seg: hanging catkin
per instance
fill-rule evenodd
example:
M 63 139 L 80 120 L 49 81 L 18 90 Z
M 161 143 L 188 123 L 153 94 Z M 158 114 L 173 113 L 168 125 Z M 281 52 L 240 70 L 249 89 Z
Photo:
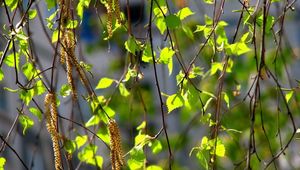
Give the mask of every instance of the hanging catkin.
M 108 128 L 110 136 L 110 140 L 111 158 L 112 170 L 120 170 L 123 165 L 124 165 L 123 154 L 121 144 L 121 138 L 119 128 L 115 120 L 111 119 L 108 124 Z
M 47 129 L 50 134 L 52 141 L 53 145 L 55 168 L 56 170 L 60 170 L 62 169 L 61 156 L 59 142 L 59 137 L 57 123 L 57 115 L 58 115 L 56 103 L 56 99 L 54 94 L 50 92 L 45 97 L 44 103 L 45 107 L 46 125 Z

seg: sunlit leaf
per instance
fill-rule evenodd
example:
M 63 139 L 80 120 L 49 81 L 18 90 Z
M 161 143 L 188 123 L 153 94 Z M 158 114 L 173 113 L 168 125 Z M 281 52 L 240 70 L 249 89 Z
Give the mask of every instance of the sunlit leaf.
M 218 70 L 222 71 L 223 67 L 223 64 L 219 62 L 214 62 L 211 64 L 211 68 L 210 75 L 214 75 Z
M 138 170 L 142 168 L 144 164 L 145 158 L 145 156 L 142 148 L 133 148 L 130 152 L 130 158 L 127 162 L 130 169 L 133 170 Z
M 76 10 L 77 10 L 77 13 L 81 21 L 83 18 L 83 14 L 84 8 L 88 8 L 91 0 L 80 0 L 78 3 Z
M 80 136 L 80 135 L 75 138 L 75 143 L 78 149 L 84 145 L 87 141 L 88 137 L 86 135 L 82 136 Z
M 27 129 L 32 127 L 34 125 L 34 121 L 28 116 L 24 115 L 20 115 L 19 117 L 19 121 L 23 128 L 23 135 L 25 135 Z
M 97 132 L 97 136 L 107 144 L 109 145 L 110 143 L 110 138 L 107 128 L 103 127 L 101 127 Z
M 95 156 L 95 157 L 91 159 L 87 159 L 86 162 L 88 164 L 90 164 L 94 166 L 98 165 L 99 168 L 102 169 L 103 163 L 103 157 L 98 155 Z
M 203 0 L 204 3 L 209 4 L 214 4 L 214 0 Z
M 42 119 L 42 114 L 40 110 L 34 107 L 30 107 L 29 110 L 32 114 L 36 116 L 39 120 L 40 122 Z
M 224 98 L 224 100 L 226 103 L 227 108 L 231 107 L 230 106 L 230 101 L 228 96 L 227 93 L 223 92 Z
M 294 91 L 290 90 L 292 91 L 289 91 L 289 92 L 285 94 L 285 98 L 286 102 L 289 102 L 291 98 L 293 95 Z
M 183 8 L 176 13 L 178 14 L 176 14 L 179 18 L 181 20 L 185 19 L 185 18 L 194 14 L 189 7 L 184 7 L 186 8 Z
M 102 78 L 101 78 L 96 87 L 96 89 L 102 89 L 110 87 L 111 85 L 115 80 L 105 77 L 104 77 Z
M 139 131 L 145 129 L 146 125 L 146 121 L 143 121 L 136 129 Z
M 34 10 L 30 10 L 28 11 L 29 19 L 34 19 L 36 17 L 37 13 L 36 9 L 32 9 Z
M 6 164 L 6 159 L 4 157 L 0 157 L 0 170 L 4 170 L 5 162 Z
M 50 10 L 51 8 L 55 7 L 57 1 L 53 0 L 45 0 L 45 1 L 47 5 L 47 9 Z
M 159 166 L 155 165 L 151 165 L 147 167 L 146 170 L 163 170 L 163 168 Z
M 219 143 L 217 143 L 216 150 L 216 155 L 220 157 L 224 157 L 225 155 L 225 146 L 223 144 Z
M 2 81 L 4 77 L 4 74 L 1 68 L 0 69 L 0 81 Z
M 129 52 L 135 55 L 136 51 L 140 50 L 139 49 L 138 43 L 133 36 L 130 36 L 126 42 L 125 43 L 125 49 Z
M 22 70 L 27 79 L 30 80 L 32 79 L 35 73 L 35 70 L 33 64 L 32 64 L 28 62 L 26 63 L 22 66 Z
M 162 17 L 160 17 L 156 19 L 155 22 L 156 25 L 161 34 L 165 34 L 164 33 L 167 28 L 167 26 L 164 18 Z
M 78 158 L 80 161 L 87 162 L 91 159 L 94 159 L 96 151 L 97 151 L 98 147 L 96 145 L 90 144 L 88 145 L 81 150 L 78 154 Z
M 183 106 L 184 105 L 184 101 L 183 97 L 179 94 L 174 94 L 170 96 L 169 96 L 166 101 L 166 104 L 168 109 L 168 113 L 169 113 L 175 109 Z
M 119 86 L 119 90 L 121 95 L 125 97 L 129 96 L 130 94 L 130 93 L 125 86 L 125 84 L 124 83 L 120 83 Z
M 99 124 L 100 120 L 100 119 L 98 115 L 94 115 L 86 122 L 85 126 L 88 127 L 93 126 Z
M 70 95 L 71 93 L 71 88 L 69 84 L 63 84 L 61 87 L 60 91 L 60 95 L 63 97 L 66 97 Z
M 51 38 L 52 43 L 54 43 L 58 40 L 58 36 L 59 30 L 55 30 L 52 35 L 52 40 Z
M 154 154 L 159 154 L 157 153 L 161 152 L 162 148 L 162 145 L 160 141 L 158 140 L 156 140 L 150 144 L 152 145 L 150 146 L 153 153 Z

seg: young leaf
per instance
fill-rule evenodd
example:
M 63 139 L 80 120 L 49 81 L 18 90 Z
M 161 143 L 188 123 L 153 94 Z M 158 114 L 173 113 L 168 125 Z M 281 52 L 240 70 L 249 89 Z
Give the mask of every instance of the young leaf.
M 148 170 L 163 170 L 163 168 L 159 166 L 155 165 L 150 165 L 152 166 L 149 166 L 145 169 Z
M 165 20 L 163 17 L 158 17 L 155 21 L 155 23 L 157 27 L 161 34 L 165 34 L 164 33 L 167 27 Z
M 60 95 L 63 97 L 66 97 L 70 95 L 71 93 L 71 88 L 69 84 L 63 84 L 61 87 L 60 91 Z
M 293 95 L 294 91 L 290 90 L 292 91 L 289 91 L 289 92 L 285 94 L 285 99 L 287 103 L 288 103 Z
M 81 21 L 83 17 L 83 14 L 84 8 L 90 7 L 89 6 L 91 0 L 80 0 L 78 3 L 77 7 L 76 11 L 77 9 L 77 13 L 80 19 Z
M 225 146 L 221 143 L 218 142 L 216 148 L 216 155 L 220 157 L 224 157 L 225 155 Z
M 35 73 L 35 70 L 33 64 L 32 64 L 28 62 L 26 63 L 22 66 L 23 75 L 24 74 L 28 80 L 31 80 L 33 77 Z
M 194 14 L 190 9 L 189 7 L 186 7 L 178 11 L 176 15 L 178 16 L 180 20 L 182 20 L 189 16 Z
M 32 114 L 36 116 L 39 120 L 40 122 L 42 119 L 42 114 L 40 110 L 34 107 L 30 107 L 29 110 Z
M 86 162 L 91 159 L 94 159 L 95 154 L 98 148 L 96 145 L 90 144 L 88 145 L 81 150 L 78 154 L 78 159 L 81 161 Z
M 203 3 L 210 4 L 214 4 L 214 0 L 202 0 L 205 2 Z
M 24 136 L 27 129 L 32 127 L 34 125 L 34 121 L 29 117 L 25 115 L 20 115 L 19 117 L 19 121 L 23 128 L 23 134 Z
M 87 127 L 91 126 L 96 125 L 100 122 L 100 119 L 98 115 L 94 115 L 86 122 L 85 126 Z
M 102 89 L 110 87 L 111 85 L 115 80 L 105 77 L 104 77 L 100 79 L 100 82 L 99 80 L 97 87 L 96 85 L 96 89 Z
M 30 10 L 28 11 L 29 19 L 31 20 L 35 18 L 37 14 L 37 12 L 35 8 L 34 10 Z
M 4 170 L 4 166 L 6 162 L 6 159 L 4 157 L 0 157 L 0 170 Z
M 72 154 L 76 149 L 76 143 L 74 141 L 70 140 L 66 140 L 64 143 L 64 149 L 70 154 Z
M 133 170 L 138 170 L 142 168 L 144 164 L 145 158 L 145 156 L 142 148 L 138 148 L 134 147 L 130 152 L 130 158 L 127 162 L 130 169 Z
M 152 145 L 150 146 L 153 153 L 154 154 L 159 154 L 157 153 L 161 152 L 162 148 L 162 145 L 160 141 L 158 140 L 156 140 L 150 144 Z
M 206 170 L 209 170 L 207 158 L 205 156 L 202 152 L 203 151 L 199 150 L 196 155 L 196 157 L 197 157 L 199 161 L 201 166 Z
M 176 27 L 180 26 L 181 23 L 180 18 L 173 14 L 171 14 L 167 16 L 166 15 L 165 22 L 168 28 L 173 29 L 178 28 Z
M 54 43 L 58 40 L 58 36 L 59 30 L 55 30 L 52 35 L 52 40 L 51 38 L 52 43 Z
M 0 81 L 2 81 L 4 77 L 4 74 L 1 68 L 0 69 Z
M 103 161 L 103 157 L 98 155 L 97 155 L 92 159 L 85 160 L 87 161 L 85 162 L 94 166 L 98 165 L 99 169 L 102 169 Z
M 97 136 L 101 139 L 107 144 L 109 145 L 110 143 L 110 138 L 107 128 L 103 127 L 104 128 L 99 128 L 99 130 L 97 132 Z
M 130 96 L 130 93 L 125 86 L 125 84 L 124 83 L 120 83 L 119 85 L 119 89 L 120 93 L 122 96 L 127 97 L 129 94 Z
M 83 146 L 86 142 L 88 138 L 85 134 L 84 136 L 77 136 L 75 139 L 75 143 L 78 149 Z
M 126 42 L 125 43 L 125 49 L 129 52 L 135 55 L 136 51 L 140 50 L 139 49 L 138 43 L 133 36 L 130 36 Z
M 223 92 L 224 98 L 225 103 L 226 101 L 227 108 L 231 107 L 230 106 L 230 101 L 228 96 L 227 93 Z
M 179 94 L 174 94 L 170 96 L 169 96 L 166 101 L 166 104 L 168 109 L 168 113 L 169 113 L 175 109 L 183 106 L 184 105 L 184 101 L 183 97 Z
M 164 64 L 168 64 L 170 61 L 172 57 L 175 53 L 171 48 L 166 47 L 162 49 L 160 53 L 159 63 L 160 62 Z

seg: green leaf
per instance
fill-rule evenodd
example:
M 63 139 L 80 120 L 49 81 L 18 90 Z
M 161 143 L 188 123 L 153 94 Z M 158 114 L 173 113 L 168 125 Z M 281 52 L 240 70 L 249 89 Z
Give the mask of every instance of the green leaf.
M 90 164 L 94 166 L 98 165 L 99 168 L 102 169 L 103 163 L 103 157 L 98 155 L 97 154 L 94 158 L 86 160 L 86 163 Z
M 167 28 L 167 26 L 164 18 L 162 17 L 160 17 L 156 19 L 155 22 L 156 25 L 161 34 L 163 35 L 165 31 Z
M 151 47 L 149 43 L 148 42 L 145 46 L 145 49 L 143 50 L 142 61 L 148 63 L 152 61 L 152 56 Z M 154 50 L 154 54 L 155 56 L 155 52 Z
M 91 159 L 94 159 L 96 151 L 97 151 L 98 147 L 96 145 L 90 144 L 88 145 L 81 150 L 78 154 L 78 158 L 80 161 L 87 162 Z
M 99 130 L 97 132 L 97 136 L 107 144 L 109 145 L 110 143 L 110 137 L 108 131 L 106 127 L 101 127 L 103 128 L 99 128 Z
M 16 56 L 16 65 L 18 70 L 19 66 L 19 55 L 20 55 L 19 53 L 15 53 L 15 56 L 14 55 L 14 53 L 9 54 L 8 56 L 6 56 L 4 61 L 7 66 L 12 67 L 14 68 L 15 66 L 15 61 L 14 56 L 15 58 Z
M 4 170 L 5 162 L 6 164 L 6 159 L 4 157 L 0 157 L 0 170 Z
M 26 90 L 22 89 L 19 94 L 21 100 L 27 105 L 29 105 L 29 104 L 32 99 L 34 95 L 34 89 Z
M 130 94 L 130 93 L 125 86 L 125 84 L 124 83 L 120 83 L 119 86 L 119 90 L 121 95 L 125 97 L 129 96 Z
M 133 170 L 138 170 L 142 168 L 144 164 L 145 158 L 145 156 L 142 148 L 138 148 L 134 147 L 130 152 L 130 158 L 127 162 L 130 169 Z
M 29 15 L 29 19 L 31 19 L 31 20 L 35 18 L 37 14 L 37 13 L 36 9 L 32 9 L 34 10 L 29 10 L 28 15 Z
M 222 144 L 218 142 L 216 148 L 216 155 L 220 157 L 224 157 L 225 155 L 225 146 Z
M 222 92 L 224 96 L 224 100 L 226 103 L 227 108 L 231 107 L 230 106 L 230 101 L 228 96 L 227 93 L 223 92 Z
M 2 81 L 4 77 L 4 74 L 1 68 L 0 69 L 0 81 Z
M 19 121 L 23 128 L 23 134 L 24 136 L 27 129 L 32 127 L 34 125 L 34 121 L 28 116 L 24 115 L 20 115 L 19 117 Z
M 148 135 L 143 134 L 139 133 L 135 138 L 135 146 L 142 147 L 150 142 L 151 137 Z
M 150 146 L 153 153 L 154 154 L 159 154 L 157 153 L 161 152 L 162 148 L 162 145 L 160 141 L 158 140 L 156 140 L 150 144 L 152 145 Z
M 204 3 L 209 4 L 214 4 L 214 0 L 203 0 Z
M 195 29 L 194 33 L 199 32 L 205 31 L 204 30 L 206 27 L 206 25 L 196 25 L 196 31 Z
M 207 159 L 204 154 L 203 154 L 201 150 L 199 150 L 196 155 L 196 157 L 197 157 L 199 161 L 201 166 L 206 170 L 210 169 L 209 168 Z
M 94 115 L 86 122 L 85 126 L 88 127 L 99 124 L 100 120 L 100 117 L 98 115 Z
M 243 42 L 236 42 L 238 43 L 231 44 L 227 47 L 230 49 L 229 54 L 230 55 L 235 55 L 239 56 L 248 52 L 252 50 Z M 227 50 L 226 52 L 228 52 Z
M 56 3 L 56 1 L 54 0 L 45 0 L 47 5 L 47 9 L 49 10 L 54 7 L 55 7 Z
M 163 168 L 159 166 L 155 165 L 151 165 L 147 167 L 146 170 L 163 170 Z
M 87 141 L 88 138 L 87 135 L 81 136 L 80 135 L 75 138 L 75 143 L 78 149 L 84 145 Z
M 80 20 L 82 20 L 83 16 L 84 8 L 88 8 L 91 0 L 80 0 L 78 3 L 77 8 L 76 8 L 78 16 L 79 16 Z
M 172 58 L 175 53 L 171 48 L 166 47 L 162 49 L 160 53 L 160 55 L 159 62 L 164 64 L 168 64 Z
M 290 90 L 292 91 L 289 91 L 289 92 L 285 94 L 285 99 L 287 103 L 288 103 L 293 95 L 294 91 Z
M 78 21 L 76 20 L 68 20 L 66 24 L 66 28 L 71 29 L 75 29 L 78 25 Z
M 23 75 L 24 74 L 28 80 L 31 80 L 34 76 L 35 72 L 35 68 L 34 68 L 33 64 L 32 64 L 28 62 L 26 63 L 22 66 Z
M 16 8 L 18 4 L 18 0 L 5 0 L 6 4 L 11 10 L 12 11 Z
M 194 14 L 190 9 L 189 7 L 184 7 L 186 8 L 183 8 L 176 13 L 178 14 L 176 14 L 179 18 L 181 20 L 185 19 L 185 18 Z
M 55 30 L 52 35 L 52 41 L 51 39 L 52 43 L 54 43 L 58 40 L 58 36 L 59 30 Z
M 189 38 L 192 40 L 194 40 L 194 36 L 193 32 L 190 27 L 186 25 L 182 25 L 182 28 L 184 32 L 187 36 Z
M 64 149 L 70 154 L 72 154 L 76 149 L 76 143 L 74 141 L 70 140 L 66 140 L 64 143 Z
M 146 127 L 146 121 L 143 121 L 136 129 L 139 131 L 145 129 Z
M 218 70 L 222 71 L 223 67 L 223 64 L 219 62 L 214 62 L 211 64 L 211 68 L 210 75 L 214 75 Z
M 60 91 L 60 95 L 65 98 L 66 97 L 70 95 L 71 93 L 71 88 L 69 84 L 63 84 L 61 87 Z
M 179 94 L 174 94 L 170 96 L 169 96 L 166 101 L 166 104 L 168 109 L 168 113 L 169 113 L 175 109 L 183 106 L 184 105 L 184 101 L 183 97 Z
M 171 14 L 167 16 L 166 15 L 165 22 L 168 28 L 173 29 L 174 29 L 180 26 L 181 23 L 180 18 L 173 14 Z
M 29 110 L 32 114 L 38 118 L 40 122 L 42 119 L 42 114 L 40 110 L 34 107 L 30 107 Z
M 38 80 L 34 86 L 33 88 L 34 94 L 35 95 L 42 95 L 46 90 L 44 85 L 42 81 L 40 80 Z
M 135 55 L 137 53 L 135 52 L 139 50 L 138 41 L 137 42 L 133 36 L 130 36 L 126 42 L 125 43 L 125 49 L 129 52 Z
M 111 85 L 115 80 L 105 77 L 104 77 L 102 78 L 101 78 L 96 87 L 96 89 L 102 89 L 110 87 Z

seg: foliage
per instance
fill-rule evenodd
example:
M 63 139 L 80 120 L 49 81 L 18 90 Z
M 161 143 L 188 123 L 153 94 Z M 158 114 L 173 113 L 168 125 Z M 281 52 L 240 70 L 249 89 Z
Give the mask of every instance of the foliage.
M 56 169 L 87 169 L 92 166 L 101 169 L 142 169 L 151 170 L 174 169 L 260 169 L 265 168 L 280 169 L 284 159 L 291 160 L 299 155 L 290 147 L 297 144 L 299 112 L 299 82 L 291 72 L 293 64 L 297 62 L 293 48 L 287 38 L 285 28 L 288 23 L 284 18 L 292 16 L 294 2 L 282 1 L 264 1 L 256 4 L 241 0 L 238 6 L 234 2 L 206 0 L 199 2 L 153 0 L 140 2 L 146 14 L 129 11 L 130 4 L 124 4 L 116 0 L 45 1 L 45 2 L 9 0 L 1 2 L 2 16 L 5 20 L 1 29 L 1 41 L 6 43 L 0 50 L 0 76 L 1 86 L 9 95 L 17 97 L 17 102 L 12 104 L 16 111 L 9 114 L 15 116 L 15 121 L 1 132 L 0 170 L 11 167 L 11 156 L 6 157 L 7 153 L 12 152 L 25 169 L 31 169 L 37 159 L 37 152 L 30 149 L 29 144 L 24 144 L 24 150 L 30 152 L 32 163 L 25 162 L 15 147 L 12 132 L 22 130 L 18 137 L 25 138 L 30 135 L 36 135 L 35 143 L 40 144 L 45 138 L 51 142 L 52 151 L 39 153 L 54 162 Z M 99 48 L 111 63 L 106 63 L 104 58 L 93 59 L 89 53 L 96 53 Z M 30 26 L 40 22 L 43 38 L 36 38 L 37 29 Z M 198 10 L 193 3 L 201 3 L 201 8 L 209 9 L 204 13 Z M 238 8 L 230 12 L 225 6 L 231 3 Z M 289 161 L 288 169 L 296 169 L 300 167 Z M 43 52 L 40 43 L 45 43 L 48 53 Z M 40 7 L 47 8 L 47 16 L 41 13 Z M 85 33 L 91 39 L 96 38 L 85 43 Z M 52 101 L 47 100 L 46 94 L 52 94 Z M 89 22 L 90 12 L 96 17 Z M 141 16 L 140 21 L 131 21 L 137 16 Z M 232 15 L 233 19 L 226 17 L 225 13 Z M 49 133 L 40 133 L 47 129 Z

